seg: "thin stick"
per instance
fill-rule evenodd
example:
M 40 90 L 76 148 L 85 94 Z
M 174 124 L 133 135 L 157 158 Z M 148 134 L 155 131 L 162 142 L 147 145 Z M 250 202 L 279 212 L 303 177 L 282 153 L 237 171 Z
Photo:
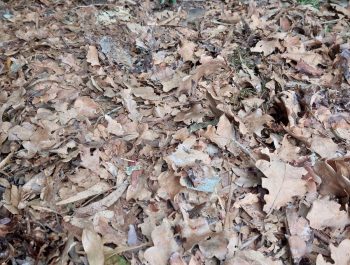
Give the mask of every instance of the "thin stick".
M 234 187 L 233 178 L 233 174 L 231 171 L 230 178 L 230 186 L 229 195 L 226 207 L 226 214 L 224 222 L 224 230 L 227 231 L 230 229 L 230 215 L 229 213 L 231 208 L 231 204 L 232 200 Z

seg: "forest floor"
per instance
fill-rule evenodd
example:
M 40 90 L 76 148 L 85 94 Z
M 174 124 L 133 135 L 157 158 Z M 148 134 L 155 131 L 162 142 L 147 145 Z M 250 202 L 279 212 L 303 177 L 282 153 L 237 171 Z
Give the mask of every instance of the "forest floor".
M 350 219 L 349 214 L 350 166 L 350 8 L 345 1 L 243 1 L 185 1 L 169 2 L 125 0 L 74 1 L 52 0 L 1 0 L 0 8 L 0 258 L 2 263 L 19 264 L 116 264 L 184 265 L 217 264 L 234 265 L 324 264 L 350 265 Z

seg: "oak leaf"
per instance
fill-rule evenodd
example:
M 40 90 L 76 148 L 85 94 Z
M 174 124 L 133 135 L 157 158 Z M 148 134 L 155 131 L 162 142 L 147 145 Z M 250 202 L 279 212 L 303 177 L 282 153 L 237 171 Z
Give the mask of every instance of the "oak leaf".
M 275 155 L 269 153 L 266 149 L 262 152 L 270 156 L 270 161 L 262 160 L 258 160 L 256 163 L 256 167 L 261 170 L 266 177 L 262 179 L 262 186 L 268 190 L 269 194 L 265 195 L 264 198 L 266 202 L 264 209 L 265 212 L 270 212 L 274 209 L 279 209 L 286 204 L 293 201 L 293 197 L 303 197 L 307 190 L 306 187 L 306 181 L 302 179 L 302 175 L 306 175 L 307 171 L 303 168 L 294 167 L 282 161 Z

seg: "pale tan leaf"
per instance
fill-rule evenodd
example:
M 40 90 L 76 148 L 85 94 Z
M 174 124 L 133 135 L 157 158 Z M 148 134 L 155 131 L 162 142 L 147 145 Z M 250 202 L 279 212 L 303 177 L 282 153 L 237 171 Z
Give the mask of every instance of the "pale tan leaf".
M 99 174 L 99 170 L 100 166 L 99 164 L 100 156 L 100 152 L 98 149 L 94 150 L 92 154 L 91 155 L 90 148 L 88 148 L 83 146 L 79 149 L 81 149 L 81 155 L 80 153 L 81 161 L 81 166 L 91 170 L 92 171 L 97 174 Z
M 171 227 L 167 219 L 164 219 L 161 225 L 155 228 L 152 233 L 152 239 L 154 246 L 147 249 L 144 254 L 144 258 L 148 261 L 150 265 L 167 265 L 170 257 L 172 253 L 178 251 L 179 247 L 176 242 L 174 238 L 173 232 L 171 231 Z
M 101 200 L 94 202 L 84 207 L 78 208 L 76 211 L 77 213 L 85 215 L 88 214 L 88 215 L 92 215 L 97 212 L 106 209 L 111 206 L 118 201 L 125 191 L 129 184 L 125 183 L 121 183 L 123 184 L 118 185 L 117 189 L 112 192 Z
M 315 152 L 323 158 L 334 158 L 339 150 L 339 148 L 337 144 L 333 142 L 334 141 L 330 138 L 322 137 L 318 135 L 313 135 L 311 141 L 311 145 L 310 149 Z
M 252 265 L 250 264 L 259 265 L 283 265 L 282 261 L 276 260 L 275 261 L 272 257 L 268 257 L 264 256 L 261 252 L 253 250 L 245 250 L 241 251 L 238 251 L 235 256 L 231 259 L 225 261 L 224 265 Z
M 254 52 L 261 52 L 265 55 L 263 56 L 267 56 L 271 54 L 275 51 L 276 48 L 281 49 L 282 49 L 282 47 L 278 40 L 262 40 L 258 42 L 255 47 L 251 48 L 251 51 Z
M 194 60 L 193 56 L 195 48 L 196 48 L 196 44 L 192 42 L 187 40 L 183 40 L 181 43 L 181 45 L 178 50 L 179 52 L 179 53 L 183 59 L 183 61 L 192 61 Z
M 89 97 L 85 96 L 83 96 L 78 98 L 77 98 L 74 104 L 74 108 L 75 108 L 79 116 L 83 116 L 89 118 L 93 118 L 97 117 L 100 108 L 99 106 L 94 100 Z
M 299 217 L 295 208 L 293 207 L 287 207 L 286 212 L 286 216 L 288 224 L 290 235 L 288 238 L 289 247 L 294 261 L 298 263 L 302 258 L 304 256 L 310 252 L 311 250 L 312 235 L 312 231 L 309 226 L 308 221 L 303 217 Z
M 231 123 L 226 116 L 227 115 L 222 115 L 219 120 L 219 121 L 217 125 L 217 129 L 213 129 L 215 128 L 211 126 L 208 126 L 208 128 L 205 134 L 205 138 L 206 137 L 210 140 L 216 144 L 221 148 L 225 148 L 232 140 L 233 134 L 233 127 Z
M 269 194 L 265 195 L 264 198 L 266 202 L 264 209 L 265 212 L 269 212 L 275 209 L 279 209 L 283 206 L 289 202 L 292 202 L 293 197 L 301 197 L 307 192 L 306 185 L 306 181 L 302 179 L 302 175 L 306 175 L 307 171 L 303 168 L 294 167 L 280 160 L 276 157 L 265 150 L 266 154 L 270 155 L 270 161 L 262 160 L 258 160 L 256 163 L 256 167 L 262 171 L 266 177 L 262 179 L 262 186 L 268 190 Z
M 326 228 L 326 227 L 343 229 L 346 225 L 350 224 L 350 219 L 347 212 L 340 210 L 341 205 L 334 201 L 332 201 L 329 197 L 325 197 L 314 201 L 311 209 L 307 215 L 307 219 L 310 221 L 310 226 L 315 229 L 319 229 L 320 230 Z
M 103 246 L 101 238 L 92 228 L 85 228 L 82 233 L 82 241 L 83 247 L 87 255 L 88 261 L 89 261 L 89 265 L 104 265 L 104 259 Z
M 121 124 L 116 121 L 109 116 L 110 115 L 105 115 L 105 118 L 108 123 L 107 130 L 110 133 L 118 136 L 122 136 L 124 134 L 124 130 Z
M 334 263 L 326 262 L 322 255 L 320 254 L 317 256 L 316 265 L 349 265 L 350 263 L 350 241 L 349 239 L 345 239 L 337 247 L 332 244 L 330 244 L 331 256 Z
M 89 46 L 88 51 L 86 58 L 87 58 L 87 62 L 91 64 L 92 66 L 96 66 L 100 65 L 99 61 L 97 48 L 94 46 Z
M 64 200 L 57 202 L 56 205 L 62 205 L 75 202 L 78 201 L 89 198 L 89 197 L 103 193 L 109 190 L 111 188 L 110 187 L 107 183 L 103 182 L 99 182 L 101 183 L 98 183 L 88 189 L 84 191 L 80 192 L 73 196 Z

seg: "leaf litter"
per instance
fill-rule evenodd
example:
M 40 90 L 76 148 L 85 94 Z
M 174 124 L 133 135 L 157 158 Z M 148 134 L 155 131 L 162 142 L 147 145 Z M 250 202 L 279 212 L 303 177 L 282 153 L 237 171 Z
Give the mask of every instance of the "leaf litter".
M 163 265 L 233 264 L 349 264 L 350 124 L 350 43 L 349 4 L 345 1 L 199 1 L 164 2 L 160 1 L 19 1 L 0 1 L 0 180 L 1 202 L 0 227 L 0 262 L 6 264 L 138 264 Z

